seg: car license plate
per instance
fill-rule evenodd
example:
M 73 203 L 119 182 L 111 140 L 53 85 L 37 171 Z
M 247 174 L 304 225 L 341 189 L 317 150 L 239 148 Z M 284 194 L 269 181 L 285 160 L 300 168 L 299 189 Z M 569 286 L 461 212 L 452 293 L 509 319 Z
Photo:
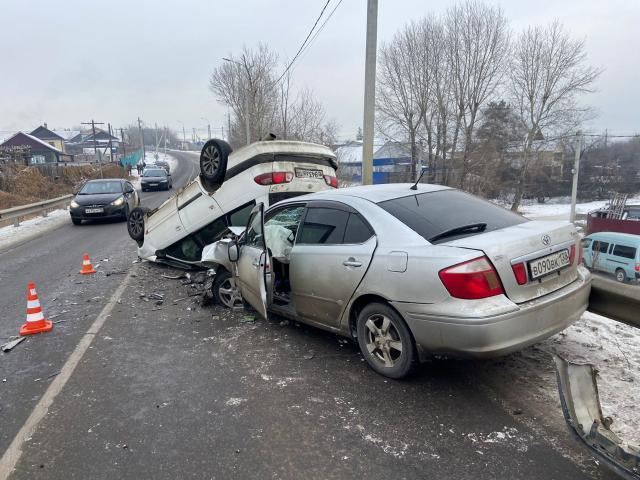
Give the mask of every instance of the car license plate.
M 322 170 L 310 169 L 295 168 L 295 171 L 296 177 L 303 178 L 323 179 L 324 177 Z
M 86 210 L 85 208 L 85 213 L 89 214 L 92 213 L 103 213 L 105 209 L 101 208 L 87 208 Z
M 158 184 L 156 183 L 151 183 L 150 186 L 153 187 L 158 186 Z
M 529 269 L 531 274 L 531 278 L 534 279 L 554 272 L 562 268 L 570 265 L 569 253 L 567 249 L 565 249 L 558 252 L 533 260 L 529 262 Z

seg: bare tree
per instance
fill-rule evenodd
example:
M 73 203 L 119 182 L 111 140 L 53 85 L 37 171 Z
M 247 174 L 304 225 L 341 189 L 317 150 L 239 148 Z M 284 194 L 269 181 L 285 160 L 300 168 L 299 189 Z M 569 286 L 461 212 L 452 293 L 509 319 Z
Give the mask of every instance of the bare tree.
M 526 131 L 526 135 L 522 142 L 522 165 L 512 205 L 514 211 L 518 209 L 524 189 L 524 181 L 532 159 L 532 152 L 544 137 L 564 136 L 577 127 L 590 114 L 590 110 L 579 106 L 577 102 L 578 95 L 592 91 L 592 86 L 600 74 L 600 70 L 587 65 L 583 41 L 571 39 L 568 33 L 560 23 L 556 21 L 545 27 L 529 27 L 521 33 L 514 48 L 513 59 L 510 69 L 510 91 L 515 109 Z
M 256 50 L 252 50 L 245 47 L 242 54 L 239 58 L 229 57 L 230 62 L 225 62 L 215 68 L 210 78 L 209 88 L 219 101 L 231 108 L 234 114 L 236 125 L 246 125 L 248 120 L 251 141 L 258 139 L 268 133 L 273 124 L 277 114 L 278 98 L 275 82 L 275 71 L 278 64 L 278 56 L 264 44 L 260 44 Z
M 413 22 L 404 26 L 393 38 L 390 43 L 381 45 L 378 62 L 378 70 L 376 104 L 378 117 L 377 122 L 379 130 L 392 137 L 397 131 L 408 138 L 411 150 L 411 170 L 412 178 L 416 177 L 417 163 L 417 136 L 428 101 L 430 85 L 424 45 L 419 34 L 419 25 Z
M 464 147 L 459 177 L 459 187 L 464 189 L 473 136 L 480 108 L 494 93 L 502 80 L 509 53 L 509 33 L 507 20 L 501 9 L 473 1 L 467 1 L 449 9 L 445 16 L 445 27 L 447 31 L 447 49 L 456 114 L 452 147 L 452 158 L 457 146 L 460 129 L 464 135 Z
M 310 90 L 304 89 L 297 91 L 293 89 L 290 71 L 282 79 L 277 73 L 279 57 L 266 46 L 261 43 L 255 51 L 245 47 L 241 56 L 237 58 L 232 57 L 214 69 L 210 79 L 210 89 L 220 102 L 230 107 L 233 112 L 233 120 L 231 124 L 230 140 L 233 146 L 246 144 L 246 124 L 249 119 L 251 141 L 258 140 L 268 133 L 275 133 L 279 138 L 324 143 L 329 139 L 335 141 L 336 124 L 326 120 L 326 113 L 321 103 L 316 100 Z

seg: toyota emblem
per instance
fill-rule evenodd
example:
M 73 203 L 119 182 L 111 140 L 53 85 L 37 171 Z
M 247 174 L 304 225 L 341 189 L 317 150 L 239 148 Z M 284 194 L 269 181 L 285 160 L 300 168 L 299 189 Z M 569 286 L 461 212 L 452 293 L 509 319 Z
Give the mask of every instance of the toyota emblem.
M 550 236 L 548 235 L 543 235 L 542 238 L 542 243 L 546 246 L 548 246 L 550 244 L 551 240 Z

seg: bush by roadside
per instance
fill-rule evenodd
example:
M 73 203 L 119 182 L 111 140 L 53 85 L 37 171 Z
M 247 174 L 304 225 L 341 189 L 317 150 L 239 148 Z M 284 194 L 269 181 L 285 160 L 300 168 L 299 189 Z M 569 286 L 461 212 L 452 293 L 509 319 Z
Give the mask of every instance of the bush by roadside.
M 38 167 L 18 165 L 1 165 L 0 170 L 0 210 L 16 206 L 23 205 L 72 193 L 78 190 L 83 183 L 91 179 L 101 178 L 101 170 L 99 165 L 73 166 L 58 166 L 50 175 L 44 175 Z M 126 169 L 114 164 L 102 165 L 102 178 L 128 178 L 128 173 Z

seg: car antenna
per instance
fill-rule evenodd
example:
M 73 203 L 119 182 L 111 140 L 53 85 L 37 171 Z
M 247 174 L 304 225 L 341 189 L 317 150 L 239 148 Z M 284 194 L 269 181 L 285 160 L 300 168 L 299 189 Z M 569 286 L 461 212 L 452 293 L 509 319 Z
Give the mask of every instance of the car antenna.
M 410 188 L 412 190 L 417 190 L 417 186 L 418 184 L 421 180 L 423 176 L 427 169 L 423 167 L 421 170 L 420 176 L 419 176 L 417 180 Z

